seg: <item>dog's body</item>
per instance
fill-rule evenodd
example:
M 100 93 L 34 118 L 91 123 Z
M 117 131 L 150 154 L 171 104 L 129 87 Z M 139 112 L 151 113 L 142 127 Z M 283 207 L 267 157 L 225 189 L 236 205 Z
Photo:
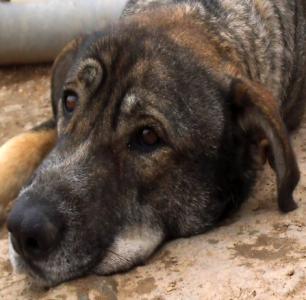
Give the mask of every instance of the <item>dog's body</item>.
M 8 221 L 12 244 L 11 251 L 13 264 L 50 285 L 92 272 L 107 274 L 128 269 L 146 259 L 165 239 L 192 235 L 204 232 L 246 199 L 256 179 L 256 169 L 268 158 L 276 173 L 279 208 L 284 211 L 291 211 L 296 207 L 292 194 L 300 176 L 287 132 L 296 128 L 301 120 L 305 104 L 305 25 L 300 1 L 287 0 L 263 1 L 259 0 L 169 1 L 132 1 L 128 3 L 120 23 L 107 28 L 104 32 L 81 38 L 69 44 L 55 62 L 52 83 L 52 103 L 54 114 L 54 125 L 37 129 L 6 145 L 2 167 L 0 177 L 2 181 L 15 172 L 8 155 L 18 147 L 21 154 L 17 161 L 23 159 L 23 149 L 19 148 L 20 138 L 45 133 L 49 137 L 36 142 L 37 153 L 44 153 L 56 143 L 54 148 L 22 191 Z M 2 196 L 3 201 L 16 195 L 27 177 L 22 169 L 18 171 L 22 176 L 7 188 L 9 197 Z M 30 160 L 26 170 L 33 170 L 42 159 L 42 155 Z M 34 230 L 33 218 L 40 228 Z

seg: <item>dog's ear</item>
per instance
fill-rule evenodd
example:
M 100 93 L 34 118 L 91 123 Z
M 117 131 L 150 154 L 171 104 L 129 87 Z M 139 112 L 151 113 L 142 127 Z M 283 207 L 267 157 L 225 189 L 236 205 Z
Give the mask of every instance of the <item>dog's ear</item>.
M 57 103 L 61 97 L 63 85 L 65 81 L 67 75 L 76 57 L 78 49 L 83 39 L 79 38 L 74 40 L 67 44 L 58 56 L 55 61 L 52 68 L 51 89 L 52 108 L 55 116 L 57 115 Z
M 288 133 L 280 114 L 280 105 L 272 94 L 264 87 L 260 84 L 242 79 L 233 79 L 231 86 L 231 100 L 234 117 L 240 127 L 246 132 L 250 132 L 258 137 L 258 146 L 266 148 L 267 157 L 276 174 L 277 180 L 278 204 L 281 211 L 286 212 L 294 210 L 297 206 L 293 198 L 293 192 L 299 180 L 299 171 L 293 150 L 290 143 Z

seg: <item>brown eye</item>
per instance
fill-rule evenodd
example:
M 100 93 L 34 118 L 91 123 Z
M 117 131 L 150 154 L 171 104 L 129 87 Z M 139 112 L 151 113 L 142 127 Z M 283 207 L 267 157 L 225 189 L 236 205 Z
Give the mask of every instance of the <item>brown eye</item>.
M 145 153 L 151 152 L 156 150 L 160 147 L 165 146 L 165 144 L 158 134 L 153 128 L 149 127 L 144 127 L 136 132 L 131 138 L 131 139 L 127 145 L 130 150 L 135 150 L 140 152 Z
M 66 112 L 71 113 L 74 111 L 78 103 L 78 95 L 75 93 L 70 91 L 65 93 L 64 92 L 63 101 L 63 105 Z
M 159 137 L 155 131 L 153 129 L 149 128 L 145 128 L 143 129 L 142 129 L 140 137 L 142 143 L 149 146 L 153 146 L 159 143 Z

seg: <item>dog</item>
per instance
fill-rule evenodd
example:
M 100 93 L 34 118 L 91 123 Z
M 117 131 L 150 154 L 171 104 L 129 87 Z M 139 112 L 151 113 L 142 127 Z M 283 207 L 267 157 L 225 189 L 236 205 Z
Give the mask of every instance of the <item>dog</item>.
M 65 47 L 53 65 L 51 91 L 53 119 L 46 123 L 7 142 L 0 150 L 1 199 L 3 207 L 19 193 L 7 221 L 9 232 L 10 258 L 15 269 L 25 272 L 45 286 L 53 286 L 68 280 L 94 273 L 104 275 L 125 271 L 144 262 L 166 240 L 200 234 L 210 229 L 247 199 L 254 185 L 258 171 L 268 160 L 276 175 L 278 207 L 281 211 L 288 212 L 297 208 L 292 194 L 299 180 L 299 170 L 288 134 L 299 127 L 305 105 L 305 24 L 301 2 L 297 0 L 243 0 L 160 1 L 132 0 L 127 5 L 120 20 L 101 31 L 78 38 Z

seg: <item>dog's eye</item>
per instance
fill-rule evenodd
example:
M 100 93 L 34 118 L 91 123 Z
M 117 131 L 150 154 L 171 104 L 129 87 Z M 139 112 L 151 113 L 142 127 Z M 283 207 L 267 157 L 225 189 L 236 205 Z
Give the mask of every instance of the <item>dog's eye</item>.
M 157 134 L 152 128 L 146 127 L 147 128 L 143 128 L 140 133 L 140 136 L 139 136 L 142 143 L 148 146 L 153 146 L 157 144 L 160 140 L 158 135 Z
M 74 111 L 78 103 L 78 96 L 75 92 L 69 91 L 68 91 L 64 93 L 63 98 L 63 105 L 66 112 L 71 113 Z
M 154 129 L 150 127 L 145 127 L 136 132 L 136 133 L 129 144 L 129 148 L 136 150 L 145 152 L 149 152 L 154 150 L 159 146 L 162 144 L 162 140 Z

